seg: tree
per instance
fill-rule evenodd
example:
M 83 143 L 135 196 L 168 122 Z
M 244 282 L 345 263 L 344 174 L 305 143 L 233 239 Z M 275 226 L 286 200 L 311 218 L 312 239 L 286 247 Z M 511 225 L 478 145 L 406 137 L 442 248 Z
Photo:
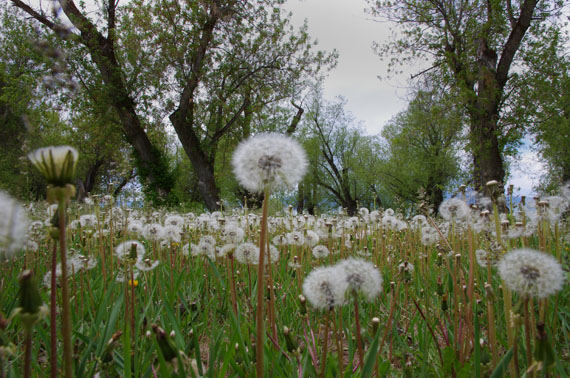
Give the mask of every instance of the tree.
M 521 104 L 510 112 L 513 122 L 520 122 L 528 125 L 529 134 L 535 138 L 535 145 L 549 168 L 549 175 L 542 184 L 551 188 L 556 187 L 570 179 L 570 152 L 568 148 L 570 137 L 570 60 L 568 54 L 568 36 L 556 28 L 546 27 L 542 33 L 547 36 L 545 43 L 533 43 L 524 57 L 524 61 L 529 70 L 529 74 L 521 78 L 517 86 L 517 95 L 521 100 Z
M 0 186 L 25 199 L 45 198 L 45 182 L 26 157 L 27 152 L 48 145 L 70 144 L 77 148 L 81 156 L 77 169 L 77 199 L 81 199 L 90 192 L 100 190 L 102 185 L 112 177 L 117 181 L 116 177 L 121 171 L 130 172 L 132 163 L 131 153 L 127 143 L 123 142 L 121 130 L 116 114 L 109 111 L 108 105 L 97 101 L 100 96 L 99 86 L 90 82 L 82 67 L 75 66 L 80 60 L 71 55 L 64 56 L 56 42 L 23 20 L 20 14 L 4 4 L 0 10 L 2 21 L 0 28 L 0 39 L 4 48 L 0 52 L 0 137 L 3 154 L 0 158 Z M 76 80 L 83 82 L 81 88 L 75 84 Z
M 282 1 L 268 0 L 258 2 L 217 0 L 180 2 L 167 0 L 155 2 L 139 0 L 118 8 L 118 1 L 112 0 L 105 2 L 98 15 L 102 25 L 86 16 L 87 12 L 79 10 L 72 0 L 58 2 L 77 31 L 66 35 L 66 39 L 84 44 L 97 69 L 110 102 L 117 113 L 127 139 L 134 146 L 142 170 L 165 195 L 172 187 L 172 180 L 164 173 L 170 171 L 161 151 L 152 145 L 146 127 L 167 117 L 174 128 L 183 149 L 191 162 L 201 196 L 209 210 L 218 209 L 220 196 L 216 180 L 215 161 L 219 144 L 241 136 L 251 130 L 250 122 L 265 109 L 267 104 L 296 97 L 302 89 L 306 80 L 315 75 L 321 67 L 334 64 L 334 56 L 311 51 L 312 45 L 305 30 L 297 34 L 293 33 L 278 7 Z M 20 0 L 11 1 L 56 33 L 62 28 L 43 13 L 32 9 Z
M 216 160 L 219 147 L 227 143 L 231 146 L 254 131 L 257 117 L 263 117 L 269 106 L 280 102 L 294 100 L 304 88 L 307 80 L 317 73 L 322 66 L 330 65 L 334 60 L 334 56 L 310 52 L 312 45 L 305 30 L 295 34 L 278 8 L 280 1 L 256 2 L 207 2 L 198 8 L 193 3 L 163 2 L 160 7 L 152 6 L 148 13 L 157 21 L 153 28 L 142 35 L 151 35 L 152 45 L 157 46 L 159 55 L 168 57 L 164 67 L 167 73 L 162 84 L 177 89 L 166 101 L 174 105 L 169 117 L 184 150 L 192 163 L 201 195 L 209 209 L 217 208 L 220 197 L 215 174 Z M 293 131 L 298 120 L 298 109 L 293 109 L 289 116 Z M 194 50 L 180 50 L 179 45 L 197 46 Z M 194 25 L 196 32 L 187 32 L 187 25 Z M 139 13 L 143 3 L 135 5 Z
M 382 130 L 382 136 L 386 139 L 382 155 L 383 159 L 378 172 L 379 176 L 388 190 L 401 200 L 408 201 L 413 203 L 417 201 L 419 189 L 423 189 L 430 204 L 437 210 L 444 198 L 444 191 L 452 180 L 457 179 L 460 172 L 460 160 L 458 153 L 461 142 L 461 133 L 463 122 L 461 112 L 442 88 L 433 87 L 431 83 L 427 82 L 414 92 L 414 96 L 407 109 L 395 116 Z
M 0 51 L 0 151 L 0 187 L 23 199 L 35 199 L 45 197 L 45 191 L 42 176 L 34 170 L 25 169 L 29 165 L 25 153 L 36 146 L 32 143 L 46 137 L 36 132 L 31 125 L 40 124 L 45 128 L 58 127 L 62 125 L 61 120 L 50 106 L 49 102 L 40 100 L 43 93 L 45 71 L 49 68 L 49 62 L 36 48 L 36 33 L 30 26 L 23 23 L 21 19 L 7 10 L 4 3 L 0 8 L 0 42 L 3 47 Z
M 378 196 L 380 183 L 372 173 L 379 160 L 378 145 L 374 137 L 364 135 L 364 131 L 356 126 L 353 116 L 344 110 L 346 101 L 340 97 L 336 102 L 329 103 L 323 100 L 318 89 L 306 117 L 306 122 L 309 138 L 307 143 L 313 148 L 313 153 L 309 153 L 310 174 L 308 180 L 303 182 L 302 189 L 306 190 L 311 187 L 311 180 L 324 189 L 329 195 L 324 199 L 324 203 L 333 201 L 346 209 L 349 215 L 354 215 L 359 206 L 371 207 Z M 315 189 L 313 188 L 313 198 L 309 203 L 315 206 Z
M 509 82 L 513 69 L 522 54 L 518 51 L 526 49 L 526 40 L 543 40 L 534 24 L 539 24 L 548 18 L 555 21 L 563 1 L 520 0 L 514 2 L 510 0 L 476 0 L 453 2 L 438 0 L 407 0 L 397 2 L 385 1 L 372 2 L 371 10 L 374 15 L 388 18 L 403 26 L 400 38 L 383 46 L 377 45 L 378 51 L 383 57 L 390 53 L 397 53 L 402 59 L 394 58 L 393 63 L 403 63 L 418 57 L 431 59 L 432 67 L 444 81 L 453 85 L 469 117 L 469 145 L 473 158 L 473 184 L 476 189 L 482 189 L 486 182 L 494 179 L 503 182 L 505 178 L 504 155 L 505 148 L 521 133 L 511 132 L 503 121 L 503 111 L 509 102 L 516 100 L 509 96 L 510 92 Z
M 105 2 L 106 14 L 106 35 L 98 29 L 96 24 L 80 11 L 73 0 L 60 1 L 53 3 L 55 16 L 60 8 L 72 24 L 73 28 L 65 27 L 58 17 L 50 17 L 43 9 L 36 10 L 20 0 L 11 0 L 14 5 L 21 9 L 61 38 L 83 46 L 96 66 L 106 90 L 106 97 L 117 114 L 127 140 L 134 148 L 141 173 L 148 178 L 157 191 L 161 200 L 167 196 L 173 184 L 166 161 L 157 148 L 153 146 L 144 129 L 140 118 L 136 110 L 136 101 L 128 90 L 116 52 L 116 14 L 118 6 L 118 1 L 112 0 Z

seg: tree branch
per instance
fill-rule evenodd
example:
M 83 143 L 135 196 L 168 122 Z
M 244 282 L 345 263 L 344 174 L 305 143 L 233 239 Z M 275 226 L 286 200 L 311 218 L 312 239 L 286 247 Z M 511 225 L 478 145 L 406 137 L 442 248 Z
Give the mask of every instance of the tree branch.
M 237 120 L 240 114 L 245 111 L 245 109 L 249 106 L 251 101 L 250 100 L 248 96 L 243 102 L 241 107 L 235 112 L 233 116 L 224 126 L 224 127 L 217 131 L 216 132 L 213 136 L 210 143 L 215 144 L 231 127 Z
M 292 100 L 291 103 L 297 110 L 296 114 L 293 118 L 290 125 L 289 126 L 286 131 L 287 136 L 288 135 L 292 135 L 296 129 L 297 126 L 300 121 L 302 116 L 304 112 L 304 109 L 300 106 L 296 105 Z
M 44 25 L 50 29 L 56 32 L 56 24 L 43 15 L 38 12 L 20 0 L 11 0 L 14 6 L 21 9 L 25 12 Z
M 516 53 L 520 47 L 523 38 L 530 25 L 534 11 L 538 3 L 538 0 L 525 0 L 521 7 L 520 15 L 508 38 L 508 39 L 504 46 L 497 68 L 496 78 L 500 90 L 502 90 L 507 82 L 509 69 L 514 59 Z

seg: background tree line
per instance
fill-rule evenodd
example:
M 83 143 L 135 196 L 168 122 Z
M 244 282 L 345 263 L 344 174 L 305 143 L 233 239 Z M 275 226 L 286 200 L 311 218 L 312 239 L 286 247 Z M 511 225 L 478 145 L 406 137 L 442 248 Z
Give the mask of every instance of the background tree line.
M 153 1 L 133 0 L 120 6 L 117 0 L 104 1 L 98 8 L 88 10 L 73 1 L 57 2 L 53 9 L 38 9 L 20 0 L 12 0 L 1 8 L 0 95 L 1 148 L 0 186 L 25 199 L 43 198 L 43 185 L 21 152 L 47 144 L 72 144 L 81 151 L 78 184 L 80 198 L 90 193 L 119 193 L 135 183 L 141 183 L 146 200 L 158 205 L 200 206 L 215 211 L 224 200 L 234 204 L 255 204 L 259 200 L 239 187 L 231 175 L 230 156 L 238 141 L 261 131 L 276 131 L 290 134 L 304 142 L 310 161 L 309 173 L 293 195 L 299 210 L 323 211 L 340 205 L 353 214 L 359 206 L 411 206 L 422 191 L 436 209 L 446 192 L 464 181 L 479 189 L 491 178 L 504 182 L 507 175 L 506 156 L 514 155 L 524 135 L 533 137 L 549 169 L 545 188 L 570 178 L 568 76 L 567 35 L 563 33 L 562 1 L 384 1 L 371 3 L 369 11 L 377 18 L 388 18 L 400 26 L 400 39 L 375 46 L 380 56 L 392 58 L 392 69 L 416 59 L 424 59 L 431 66 L 411 80 L 409 106 L 386 124 L 380 136 L 367 136 L 340 98 L 330 101 L 323 98 L 320 81 L 336 64 L 337 52 L 318 51 L 305 26 L 296 31 L 288 22 L 280 0 L 238 1 Z

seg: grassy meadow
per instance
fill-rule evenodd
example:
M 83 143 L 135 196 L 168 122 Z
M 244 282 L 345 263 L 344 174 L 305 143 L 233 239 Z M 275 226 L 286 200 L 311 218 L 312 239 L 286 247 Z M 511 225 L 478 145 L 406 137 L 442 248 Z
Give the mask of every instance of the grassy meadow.
M 553 295 L 533 297 L 509 289 L 497 271 L 497 264 L 507 252 L 526 247 L 541 251 L 560 261 L 567 277 L 569 258 L 569 229 L 553 203 L 562 197 L 550 197 L 537 206 L 514 205 L 507 214 L 473 208 L 460 215 L 453 206 L 446 219 L 426 216 L 405 217 L 389 209 L 361 209 L 355 217 L 344 214 L 298 215 L 288 209 L 268 215 L 268 263 L 264 272 L 264 375 L 276 377 L 431 377 L 570 376 L 570 289 L 566 283 Z M 261 213 L 241 208 L 201 214 L 118 207 L 106 196 L 80 205 L 72 203 L 67 211 L 66 245 L 73 363 L 72 370 L 76 377 L 165 377 L 170 376 L 247 377 L 256 376 L 256 320 L 257 266 Z M 50 306 L 51 259 L 61 245 L 49 236 L 55 207 L 35 202 L 28 206 L 31 220 L 28 245 L 11 260 L 0 263 L 0 377 L 19 377 L 24 372 L 26 340 L 22 319 L 12 314 L 19 305 L 19 275 L 28 268 L 37 280 L 42 302 Z M 303 282 L 316 267 L 333 265 L 350 257 L 373 263 L 383 278 L 374 298 L 352 290 L 345 298 L 320 309 L 303 296 Z M 30 376 L 49 376 L 50 363 L 56 358 L 58 372 L 62 374 L 61 309 L 61 265 L 58 269 L 56 323 L 57 357 L 50 354 L 50 315 L 40 317 L 31 329 Z M 532 276 L 549 274 L 536 267 Z

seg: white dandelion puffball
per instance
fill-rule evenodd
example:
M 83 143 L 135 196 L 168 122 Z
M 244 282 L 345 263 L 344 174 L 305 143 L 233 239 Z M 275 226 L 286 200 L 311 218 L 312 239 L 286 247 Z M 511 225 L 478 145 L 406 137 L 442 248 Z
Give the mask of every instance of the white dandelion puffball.
M 354 258 L 349 258 L 338 263 L 337 266 L 345 271 L 345 278 L 348 284 L 349 288 L 356 291 L 360 290 L 365 296 L 368 301 L 372 301 L 379 295 L 382 290 L 382 286 L 383 280 L 381 274 L 378 270 L 372 263 L 362 259 Z
M 29 221 L 25 209 L 13 198 L 1 191 L 0 192 L 0 207 L 2 215 L 0 218 L 0 261 L 4 258 L 10 258 L 19 250 L 25 247 L 27 239 L 27 233 L 29 226 Z
M 254 244 L 250 242 L 246 242 L 239 245 L 235 250 L 234 255 L 237 261 L 244 264 L 250 264 L 257 265 L 259 262 L 259 247 Z
M 329 250 L 326 246 L 322 245 L 318 245 L 314 247 L 312 251 L 312 255 L 316 258 L 324 258 L 330 255 L 330 251 Z
M 288 136 L 276 133 L 267 133 L 251 137 L 241 142 L 233 153 L 232 162 L 234 173 L 238 181 L 243 187 L 252 192 L 262 192 L 267 187 L 273 189 L 279 189 L 283 187 L 292 188 L 301 180 L 305 173 L 307 165 L 306 153 L 299 143 Z
M 317 233 L 311 230 L 307 230 L 306 233 L 304 243 L 306 245 L 309 247 L 313 247 L 317 245 L 320 239 Z
M 530 249 L 519 249 L 507 253 L 501 260 L 498 265 L 498 272 L 507 287 L 524 297 L 545 298 L 561 290 L 564 283 L 565 274 L 559 262 L 551 255 Z
M 470 213 L 470 209 L 467 203 L 457 198 L 451 198 L 443 202 L 442 202 L 439 208 L 439 215 L 446 220 L 460 220 L 467 219 Z
M 135 262 L 139 262 L 143 260 L 145 253 L 145 249 L 144 245 L 140 242 L 136 240 L 129 240 L 121 243 L 115 247 L 115 254 L 119 260 L 124 261 L 131 260 Z
M 303 283 L 303 293 L 312 306 L 318 309 L 323 309 L 330 310 L 335 307 L 345 304 L 345 294 L 348 287 L 348 281 L 343 279 L 344 271 L 336 266 L 331 267 L 320 267 L 313 270 L 310 273 L 305 279 Z

